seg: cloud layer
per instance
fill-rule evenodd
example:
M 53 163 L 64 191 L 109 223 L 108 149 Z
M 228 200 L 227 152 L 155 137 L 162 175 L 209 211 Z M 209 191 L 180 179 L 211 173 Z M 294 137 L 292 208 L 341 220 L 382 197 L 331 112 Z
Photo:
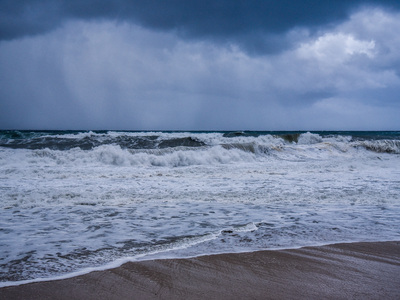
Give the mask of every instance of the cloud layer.
M 343 21 L 359 8 L 377 5 L 390 9 L 400 9 L 400 2 L 396 0 L 347 0 L 325 1 L 317 0 L 295 1 L 283 0 L 279 1 L 233 0 L 196 0 L 192 1 L 178 0 L 167 1 L 151 0 L 144 1 L 132 0 L 119 0 L 115 1 L 97 0 L 82 0 L 78 1 L 56 0 L 23 0 L 19 1 L 7 0 L 0 0 L 0 39 L 10 40 L 28 35 L 40 34 L 53 30 L 68 21 L 73 20 L 99 21 L 106 20 L 136 24 L 152 29 L 163 31 L 173 31 L 179 34 L 180 38 L 210 39 L 214 42 L 231 43 L 239 44 L 248 51 L 257 52 L 267 52 L 276 51 L 290 45 L 291 40 L 282 38 L 282 34 L 295 28 L 307 28 L 315 30 Z
M 292 21 L 285 13 L 285 19 L 262 21 L 268 9 L 274 13 L 285 6 L 278 5 L 242 8 L 243 2 L 237 0 L 233 6 L 214 7 L 209 18 L 201 17 L 213 4 L 197 6 L 173 5 L 157 12 L 166 20 L 156 19 L 157 11 L 151 14 L 146 6 L 142 6 L 142 12 L 133 12 L 133 6 L 96 5 L 97 10 L 90 9 L 91 1 L 71 5 L 66 9 L 67 2 L 59 1 L 52 6 L 56 13 L 65 16 L 31 31 L 24 29 L 20 16 L 20 26 L 10 25 L 16 31 L 3 30 L 0 45 L 0 128 L 35 129 L 135 129 L 220 130 L 250 129 L 256 130 L 346 130 L 399 129 L 400 101 L 400 37 L 400 13 L 351 1 L 362 9 L 355 9 L 344 1 L 338 3 L 333 12 L 328 11 L 329 2 L 301 2 L 316 5 L 304 16 Z M 14 9 L 16 14 L 26 11 L 29 3 L 36 8 L 40 4 L 49 9 L 48 2 L 27 1 L 26 5 Z M 255 35 L 262 36 L 268 43 L 257 47 Z M 234 11 L 240 11 L 239 24 L 233 24 Z M 330 18 L 329 26 L 316 26 L 322 23 L 323 16 Z M 193 10 L 187 17 L 177 18 L 185 10 Z M 221 20 L 214 24 L 222 14 L 232 21 Z M 275 38 L 278 46 L 269 45 Z M 295 12 L 304 8 L 292 7 Z

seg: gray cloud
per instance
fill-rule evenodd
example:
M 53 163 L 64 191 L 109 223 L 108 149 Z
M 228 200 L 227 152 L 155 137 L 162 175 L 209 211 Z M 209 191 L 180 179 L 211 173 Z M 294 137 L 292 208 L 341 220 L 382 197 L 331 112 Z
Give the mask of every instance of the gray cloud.
M 187 38 L 206 39 L 216 42 L 237 44 L 251 53 L 273 53 L 291 46 L 293 41 L 283 34 L 293 29 L 302 27 L 315 30 L 344 21 L 354 10 L 364 6 L 379 6 L 394 9 L 400 9 L 400 2 L 396 0 L 348 0 L 322 1 L 318 0 L 296 1 L 283 0 L 279 1 L 223 0 L 218 1 L 208 0 L 187 1 L 183 0 L 162 1 L 156 0 L 139 1 L 125 0 L 108 1 L 104 0 L 85 0 L 77 1 L 55 0 L 34 0 L 22 1 L 0 0 L 0 40 L 8 40 L 24 36 L 44 33 L 52 30 L 69 20 L 111 20 L 123 22 L 128 21 L 152 29 L 177 32 L 182 37 Z
M 218 39 L 241 39 L 250 45 L 257 38 L 240 33 L 224 33 L 205 38 L 206 33 L 183 33 L 178 30 L 162 30 L 154 25 L 143 26 L 143 22 L 120 21 L 97 17 L 112 9 L 104 5 L 81 16 L 71 12 L 72 18 L 44 34 L 29 35 L 0 42 L 0 129 L 126 129 L 229 130 L 317 130 L 399 129 L 400 102 L 398 96 L 400 92 L 399 68 L 400 64 L 400 16 L 399 12 L 369 7 L 352 11 L 347 17 L 310 35 L 310 29 L 288 26 L 263 32 L 265 39 L 261 43 L 275 40 L 279 51 L 265 52 L 261 55 L 253 55 L 261 46 L 254 44 L 245 48 L 239 43 L 214 41 Z M 55 12 L 64 2 L 54 2 Z

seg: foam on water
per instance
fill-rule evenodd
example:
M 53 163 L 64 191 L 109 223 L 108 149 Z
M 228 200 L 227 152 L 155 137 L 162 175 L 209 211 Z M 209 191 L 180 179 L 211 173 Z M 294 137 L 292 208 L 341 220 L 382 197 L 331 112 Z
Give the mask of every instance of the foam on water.
M 382 138 L 376 139 L 355 138 L 349 134 L 330 134 L 322 135 L 314 133 L 276 134 L 213 133 L 115 132 L 84 132 L 80 133 L 42 133 L 25 138 L 2 138 L 0 150 L 0 280 L 3 286 L 24 280 L 64 276 L 115 265 L 130 260 L 175 257 L 188 257 L 212 253 L 235 252 L 325 244 L 335 242 L 369 240 L 395 240 L 400 238 L 398 215 L 400 211 L 400 169 L 399 140 Z M 38 138 L 58 138 L 44 141 L 50 145 L 70 138 L 70 144 L 82 145 L 81 140 L 88 139 L 97 146 L 87 149 L 69 146 L 63 150 L 40 147 L 33 149 L 20 145 L 45 145 Z

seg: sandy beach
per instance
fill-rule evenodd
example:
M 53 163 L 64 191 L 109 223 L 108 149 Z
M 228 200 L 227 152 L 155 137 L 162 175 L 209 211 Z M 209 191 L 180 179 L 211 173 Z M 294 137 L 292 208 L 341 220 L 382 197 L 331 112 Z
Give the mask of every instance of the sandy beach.
M 120 267 L 103 271 L 98 271 L 68 279 L 34 283 L 17 286 L 0 288 L 0 299 L 400 299 L 400 242 L 396 242 L 377 242 L 338 244 L 316 247 L 308 247 L 297 249 L 203 256 L 189 259 L 169 259 L 126 263 Z

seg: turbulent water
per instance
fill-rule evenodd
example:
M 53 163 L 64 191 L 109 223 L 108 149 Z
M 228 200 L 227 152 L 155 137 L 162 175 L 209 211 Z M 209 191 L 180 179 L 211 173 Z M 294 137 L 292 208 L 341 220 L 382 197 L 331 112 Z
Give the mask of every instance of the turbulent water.
M 295 247 L 349 241 L 400 240 L 400 132 L 134 132 L 70 132 L 0 131 L 0 277 L 1 285 L 8 285 L 15 281 L 49 278 L 96 267 L 106 266 L 118 261 L 168 257 L 184 257 L 205 254 Z

